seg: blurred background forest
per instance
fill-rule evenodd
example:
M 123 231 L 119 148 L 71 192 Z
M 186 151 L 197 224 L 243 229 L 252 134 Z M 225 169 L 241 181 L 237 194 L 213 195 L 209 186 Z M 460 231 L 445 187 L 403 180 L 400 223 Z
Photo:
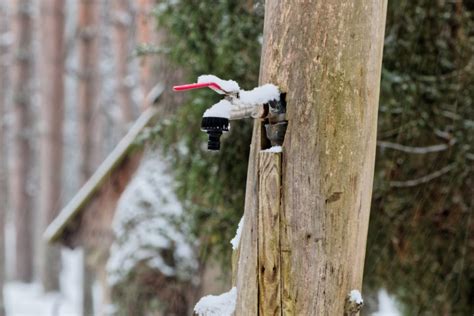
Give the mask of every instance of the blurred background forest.
M 195 81 L 200 74 L 214 74 L 224 79 L 234 79 L 245 89 L 257 87 L 264 16 L 264 1 L 54 0 L 0 0 L 0 269 L 0 284 L 3 288 L 0 315 L 40 315 L 187 315 L 201 295 L 218 294 L 230 286 L 232 249 L 230 242 L 242 217 L 252 121 L 237 121 L 224 138 L 220 153 L 206 151 L 206 134 L 199 132 L 202 112 L 220 98 L 211 92 L 198 90 L 184 95 L 171 93 L 171 85 Z M 363 287 L 367 315 L 474 315 L 474 225 L 473 221 L 474 183 L 474 2 L 465 0 L 389 0 L 379 110 L 376 170 Z M 86 183 L 106 157 L 113 158 L 120 140 L 137 125 L 151 106 L 158 111 L 121 157 L 126 161 L 108 166 L 106 177 L 59 232 L 54 246 L 48 246 L 43 237 L 45 229 Z M 388 296 L 398 311 L 382 312 Z

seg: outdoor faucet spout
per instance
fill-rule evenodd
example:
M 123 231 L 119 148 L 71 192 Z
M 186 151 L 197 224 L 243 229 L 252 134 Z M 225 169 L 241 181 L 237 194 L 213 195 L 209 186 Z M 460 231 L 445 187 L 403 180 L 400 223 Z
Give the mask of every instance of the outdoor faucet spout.
M 180 85 L 172 88 L 176 91 L 183 91 L 205 87 L 210 88 L 220 94 L 225 95 L 225 98 L 208 109 L 204 112 L 201 124 L 201 130 L 208 134 L 208 150 L 220 150 L 220 138 L 224 132 L 228 132 L 230 127 L 229 121 L 247 118 L 259 118 L 263 119 L 273 117 L 285 117 L 284 110 L 277 109 L 274 105 L 280 105 L 280 90 L 274 85 L 270 84 L 266 84 L 249 91 L 241 90 L 237 82 L 230 80 L 224 80 L 212 75 L 203 75 L 198 78 L 198 82 L 193 84 Z M 279 125 L 277 129 L 269 128 L 275 131 L 272 135 L 277 143 L 281 143 L 286 129 L 286 121 Z

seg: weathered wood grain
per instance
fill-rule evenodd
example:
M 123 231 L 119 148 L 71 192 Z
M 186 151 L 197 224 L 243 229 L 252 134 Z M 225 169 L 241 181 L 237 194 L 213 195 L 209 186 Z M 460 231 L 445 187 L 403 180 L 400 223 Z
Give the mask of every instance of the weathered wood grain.
M 283 206 L 284 204 L 284 192 L 285 191 L 281 190 L 280 213 L 280 256 L 281 272 L 280 270 L 281 288 L 281 305 L 282 311 L 281 315 L 295 315 L 294 308 L 294 301 L 292 298 L 292 294 L 290 290 L 291 274 L 291 246 L 290 242 L 291 238 L 291 229 L 289 228 L 289 224 L 287 220 L 288 217 Z M 281 176 L 282 182 L 283 184 L 283 176 Z
M 259 304 L 259 315 L 281 315 L 281 288 L 280 284 L 281 280 L 280 273 L 281 266 L 280 259 L 280 218 L 281 164 L 281 153 L 274 153 L 261 151 L 259 154 L 259 189 L 258 193 L 259 197 L 258 216 L 258 262 Z
M 265 12 L 264 37 L 260 75 L 260 84 L 271 83 L 278 85 L 282 92 L 286 92 L 288 128 L 283 146 L 282 163 L 282 196 L 280 228 L 283 315 L 343 315 L 346 295 L 353 289 L 361 289 L 374 167 L 378 102 L 387 0 L 327 1 L 287 1 L 267 0 Z M 250 162 L 245 213 L 247 228 L 255 239 L 255 210 L 259 204 L 256 196 L 256 151 L 261 149 L 261 122 L 254 129 Z M 241 283 L 236 315 L 257 315 L 254 309 L 249 310 L 246 304 L 256 305 L 252 293 Z M 240 259 L 256 255 L 256 242 L 241 243 Z M 256 263 L 248 259 L 239 261 L 239 271 L 251 271 Z M 252 284 L 254 275 L 238 275 L 237 279 L 248 278 Z
M 249 159 L 246 188 L 244 220 L 239 248 L 237 263 L 235 270 L 237 276 L 234 284 L 237 288 L 237 299 L 235 315 L 258 315 L 258 289 L 257 256 L 258 208 L 258 176 L 257 172 L 258 168 L 258 156 L 261 146 L 261 124 L 260 120 L 255 120 L 253 131 L 253 135 Z

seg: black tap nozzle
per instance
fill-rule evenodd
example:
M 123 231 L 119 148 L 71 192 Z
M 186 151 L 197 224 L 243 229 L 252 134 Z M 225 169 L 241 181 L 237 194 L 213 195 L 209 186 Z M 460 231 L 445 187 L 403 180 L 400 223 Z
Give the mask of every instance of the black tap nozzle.
M 207 133 L 209 137 L 208 142 L 208 150 L 220 150 L 220 137 L 223 132 L 229 131 L 229 119 L 221 117 L 203 117 L 201 124 L 201 130 Z

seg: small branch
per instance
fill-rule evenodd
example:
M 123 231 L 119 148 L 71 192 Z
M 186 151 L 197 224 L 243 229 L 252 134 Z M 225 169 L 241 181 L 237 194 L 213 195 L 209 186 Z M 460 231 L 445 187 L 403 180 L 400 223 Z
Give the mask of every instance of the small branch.
M 434 132 L 435 135 L 440 138 L 450 141 L 452 140 L 452 134 L 448 132 L 443 131 L 439 129 L 435 129 Z
M 454 121 L 461 121 L 465 127 L 471 128 L 474 127 L 474 120 L 466 119 L 461 115 L 447 110 L 444 110 L 440 112 L 441 115 Z
M 141 57 L 149 55 L 168 54 L 169 54 L 170 50 L 169 48 L 161 47 L 159 47 L 155 45 L 147 43 L 140 43 L 136 48 L 131 57 Z
M 404 181 L 391 181 L 390 184 L 391 187 L 403 188 L 410 187 L 418 186 L 418 185 L 426 183 L 447 173 L 453 169 L 454 169 L 455 165 L 453 162 L 452 164 L 448 165 L 441 169 L 425 176 L 416 179 Z
M 383 141 L 377 141 L 377 146 L 383 148 L 387 148 L 400 151 L 407 153 L 414 154 L 424 154 L 436 152 L 440 152 L 446 150 L 457 142 L 455 139 L 451 139 L 448 144 L 442 144 L 434 145 L 430 146 L 420 147 L 407 146 L 396 143 L 389 142 Z
M 415 76 L 415 79 L 422 81 L 429 82 L 433 82 L 450 79 L 458 76 L 469 70 L 473 67 L 474 63 L 474 59 L 472 57 L 469 61 L 464 67 L 445 74 L 437 75 L 423 75 Z

